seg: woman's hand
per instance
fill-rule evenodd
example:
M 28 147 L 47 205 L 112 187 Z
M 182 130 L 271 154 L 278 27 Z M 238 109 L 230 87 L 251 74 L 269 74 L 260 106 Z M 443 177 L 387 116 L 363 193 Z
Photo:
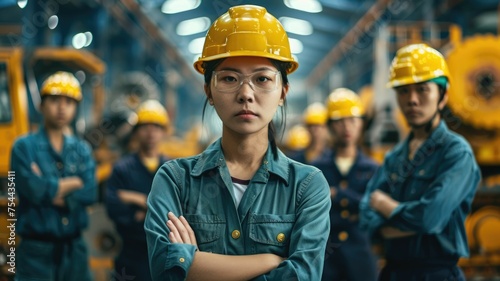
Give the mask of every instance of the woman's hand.
M 194 232 L 185 218 L 181 215 L 178 219 L 172 212 L 169 212 L 168 215 L 167 227 L 170 229 L 169 238 L 172 243 L 176 243 L 189 244 L 194 245 L 198 249 L 196 238 Z

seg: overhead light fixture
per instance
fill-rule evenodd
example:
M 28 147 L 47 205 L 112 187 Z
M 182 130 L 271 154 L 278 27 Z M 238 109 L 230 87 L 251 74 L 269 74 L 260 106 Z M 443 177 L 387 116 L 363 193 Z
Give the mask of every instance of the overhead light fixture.
M 205 39 L 205 37 L 201 37 L 199 38 L 194 39 L 189 43 L 188 48 L 188 50 L 193 54 L 197 54 L 201 53 L 204 45 Z
M 51 16 L 50 16 L 47 22 L 48 24 L 49 29 L 51 29 L 51 30 L 56 28 L 58 24 L 58 19 L 57 15 L 53 15 Z
M 282 24 L 287 32 L 290 33 L 294 33 L 300 35 L 311 35 L 313 32 L 313 27 L 311 23 L 305 20 L 298 19 L 289 17 L 282 17 L 278 19 Z
M 72 40 L 72 44 L 75 49 L 80 49 L 84 47 L 86 47 L 90 45 L 93 39 L 93 36 L 91 32 L 86 32 L 84 33 L 79 33 L 73 36 Z
M 72 39 L 72 44 L 75 49 L 80 49 L 84 47 L 86 43 L 86 37 L 84 33 L 79 33 L 75 35 L 74 35 Z
M 86 39 L 86 43 L 85 43 L 84 47 L 86 47 L 90 45 L 93 39 L 93 37 L 92 33 L 87 31 L 87 32 L 84 33 Z
M 162 4 L 161 11 L 162 12 L 166 14 L 173 14 L 191 10 L 195 9 L 200 5 L 201 1 L 202 0 L 167 0 Z
M 291 53 L 296 54 L 298 54 L 302 52 L 303 50 L 303 44 L 300 40 L 292 38 L 289 38 L 290 48 Z
M 17 3 L 20 8 L 23 9 L 25 8 L 28 2 L 28 0 L 18 0 Z
M 191 35 L 206 31 L 210 26 L 211 22 L 209 18 L 207 17 L 198 17 L 200 18 L 195 18 L 187 20 L 182 21 L 177 25 L 176 32 L 178 35 L 183 36 Z
M 289 8 L 298 10 L 311 13 L 318 13 L 322 11 L 322 6 L 320 2 L 316 0 L 284 0 L 284 4 Z

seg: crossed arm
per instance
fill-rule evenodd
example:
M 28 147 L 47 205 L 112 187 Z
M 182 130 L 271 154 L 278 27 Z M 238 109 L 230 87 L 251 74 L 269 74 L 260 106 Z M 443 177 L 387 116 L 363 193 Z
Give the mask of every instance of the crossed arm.
M 397 201 L 384 192 L 378 189 L 377 189 L 371 193 L 370 198 L 370 207 L 376 211 L 380 214 L 386 219 L 388 219 L 393 211 L 401 204 Z M 383 226 L 378 230 L 382 236 L 387 239 L 391 239 L 405 237 L 410 236 L 415 234 L 415 232 L 403 231 L 395 227 L 389 226 Z
M 263 254 L 236 256 L 222 255 L 196 251 L 193 261 L 187 276 L 187 280 L 248 280 L 268 272 L 276 268 L 285 259 L 273 254 Z M 198 250 L 195 234 L 186 219 L 181 215 L 178 219 L 171 211 L 168 215 L 167 227 L 170 229 L 169 238 L 171 243 L 188 244 L 195 246 Z

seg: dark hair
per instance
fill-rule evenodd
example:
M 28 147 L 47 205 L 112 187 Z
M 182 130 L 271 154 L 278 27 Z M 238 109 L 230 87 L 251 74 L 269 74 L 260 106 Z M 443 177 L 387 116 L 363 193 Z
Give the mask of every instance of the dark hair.
M 204 80 L 206 85 L 209 86 L 210 84 L 213 72 L 225 59 L 217 59 L 219 60 L 208 61 L 204 62 L 202 66 L 205 71 L 204 74 Z M 275 160 L 278 156 L 278 150 L 276 140 L 276 135 L 277 129 L 274 123 L 271 121 L 268 126 L 268 139 L 271 145 L 271 149 Z M 287 71 L 292 65 L 288 62 L 284 62 L 272 59 L 269 59 L 274 66 L 280 71 L 283 85 L 289 84 L 288 76 L 287 75 Z M 280 137 L 281 138 L 283 137 L 285 126 L 286 128 L 286 110 L 287 106 L 286 99 L 284 99 L 284 104 L 281 108 L 281 117 L 279 121 Z M 202 122 L 204 122 L 204 118 L 206 109 L 208 102 L 208 97 L 204 103 L 202 114 Z

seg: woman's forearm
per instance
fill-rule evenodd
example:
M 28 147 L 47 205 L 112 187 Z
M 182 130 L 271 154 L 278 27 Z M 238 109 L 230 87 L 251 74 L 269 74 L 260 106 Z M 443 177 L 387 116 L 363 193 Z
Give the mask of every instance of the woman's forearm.
M 194 280 L 199 281 L 213 281 L 249 280 L 258 276 L 266 273 L 278 267 L 283 258 L 273 254 L 263 254 L 236 256 L 223 255 L 197 251 L 187 276 L 188 281 Z

